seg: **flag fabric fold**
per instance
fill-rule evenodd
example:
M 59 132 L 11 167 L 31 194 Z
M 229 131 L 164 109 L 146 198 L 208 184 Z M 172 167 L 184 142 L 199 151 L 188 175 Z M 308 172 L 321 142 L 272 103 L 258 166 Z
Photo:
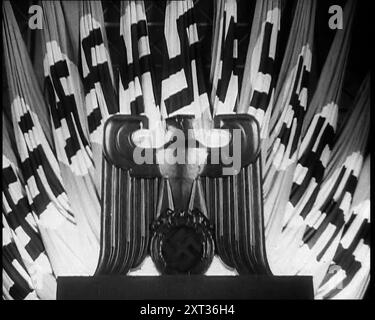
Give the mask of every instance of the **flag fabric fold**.
M 33 212 L 27 197 L 21 172 L 18 166 L 19 162 L 13 150 L 11 139 L 12 134 L 9 130 L 11 126 L 3 113 L 3 147 L 2 170 L 2 217 L 3 281 L 3 293 L 5 299 L 28 299 L 53 298 L 54 294 L 53 289 L 55 282 L 51 265 L 44 246 L 43 241 L 37 227 L 37 219 Z M 52 293 L 49 288 L 52 287 Z
M 338 114 L 338 105 L 341 94 L 342 86 L 346 68 L 346 62 L 349 51 L 350 37 L 352 22 L 354 14 L 354 1 L 348 1 L 345 10 L 345 14 L 344 18 L 346 27 L 344 30 L 338 30 L 333 41 L 324 66 L 320 76 L 317 88 L 308 107 L 302 130 L 302 140 L 300 149 L 298 155 L 298 163 L 294 173 L 293 184 L 285 212 L 283 227 L 283 235 L 290 234 L 298 230 L 303 221 L 305 214 L 311 209 L 318 192 L 320 184 L 323 180 L 324 172 L 328 162 L 334 141 L 337 124 Z M 291 245 L 289 242 L 280 241 L 280 245 L 287 247 Z M 298 242 L 298 237 L 292 239 L 290 235 L 284 238 Z
M 274 71 L 275 67 L 276 53 L 278 48 L 279 36 L 281 25 L 281 10 L 283 1 L 279 0 L 258 0 L 256 4 L 245 65 L 238 108 L 238 113 L 248 113 L 256 118 L 259 124 L 262 143 L 262 153 L 263 167 L 266 157 L 265 153 L 266 147 L 265 143 L 269 138 L 269 123 L 274 101 L 274 94 L 277 77 Z
M 316 295 L 317 299 L 362 299 L 370 278 L 370 174 L 370 156 L 367 156 L 358 180 L 358 184 L 353 196 L 353 199 L 348 220 L 344 227 L 343 233 L 340 241 L 327 273 L 320 286 Z
M 213 115 L 233 113 L 237 107 L 237 103 L 239 87 L 238 81 L 238 42 L 236 28 L 237 30 L 237 4 L 235 0 L 222 0 L 214 2 L 214 17 L 212 47 L 212 57 L 210 75 L 210 82 L 212 86 L 210 101 L 213 108 Z
M 197 126 L 203 128 L 209 128 L 211 125 L 211 114 L 209 101 L 203 76 L 199 39 L 197 26 L 194 13 L 194 4 L 192 0 L 185 0 L 183 1 L 168 1 L 166 4 L 164 29 L 165 40 L 163 62 L 163 67 L 161 89 L 161 111 L 164 118 L 170 117 L 179 114 L 189 114 L 194 115 L 197 120 Z
M 106 34 L 102 6 L 100 1 L 82 1 L 80 5 L 80 44 L 82 75 L 82 81 L 84 89 L 86 110 L 87 114 L 87 122 L 95 169 L 96 187 L 98 190 L 100 186 L 102 148 L 102 133 L 104 121 L 108 118 L 109 115 L 118 112 L 117 96 L 115 91 L 114 82 L 114 78 Z
M 275 90 L 275 100 L 271 116 L 269 130 L 269 138 L 264 146 L 266 154 L 263 183 L 265 222 L 268 253 L 272 269 L 272 263 L 273 251 L 280 235 L 284 209 L 287 203 L 290 190 L 292 186 L 293 174 L 296 166 L 298 150 L 301 142 L 300 135 L 307 104 L 309 81 L 309 75 L 311 68 L 313 40 L 316 9 L 316 1 L 297 1 L 294 16 L 280 72 Z
M 150 128 L 160 129 L 161 119 L 161 113 L 155 99 L 151 54 L 148 33 L 146 12 L 143 1 L 121 1 L 120 33 L 122 50 L 121 49 L 122 58 L 120 64 L 119 96 L 120 108 L 120 113 L 128 114 L 145 115 L 149 120 L 149 124 Z
M 47 106 L 43 101 L 40 89 L 31 80 L 35 79 L 30 61 L 9 1 L 3 4 L 4 20 L 3 24 L 5 60 L 6 70 L 9 88 L 10 112 L 16 152 L 19 157 L 19 170 L 22 174 L 22 179 L 27 200 L 30 206 L 31 213 L 35 216 L 37 227 L 55 275 L 81 273 L 85 272 L 83 256 L 79 251 L 80 244 L 74 236 L 80 237 L 76 224 L 76 217 L 71 207 L 69 196 L 66 192 L 62 174 L 55 153 L 56 149 L 52 150 L 45 134 L 47 128 L 43 127 L 38 117 L 48 113 Z M 22 215 L 22 210 L 18 213 Z
M 284 236 L 287 240 L 282 247 L 278 249 L 282 252 L 282 259 L 278 259 L 278 272 L 285 274 L 302 274 L 313 275 L 315 292 L 317 292 L 327 272 L 331 272 L 329 267 L 341 240 L 344 229 L 350 218 L 350 209 L 363 163 L 363 159 L 368 137 L 370 121 L 368 116 L 370 105 L 369 77 L 367 77 L 359 90 L 351 113 L 343 127 L 338 133 L 316 198 L 311 209 L 302 215 L 303 224 L 300 220 L 294 224 L 294 229 L 290 228 L 290 232 L 284 232 Z
M 99 250 L 100 208 L 98 191 L 95 182 L 95 170 L 89 135 L 86 107 L 84 101 L 83 87 L 77 66 L 73 63 L 71 44 L 67 27 L 70 22 L 63 14 L 61 3 L 46 1 L 42 3 L 44 21 L 43 36 L 45 81 L 48 94 L 48 101 L 53 129 L 53 136 L 56 149 L 56 155 L 61 173 L 63 183 L 71 205 L 76 221 L 76 241 L 80 244 L 77 255 L 82 259 L 84 268 L 80 272 L 84 274 L 91 274 L 95 269 Z

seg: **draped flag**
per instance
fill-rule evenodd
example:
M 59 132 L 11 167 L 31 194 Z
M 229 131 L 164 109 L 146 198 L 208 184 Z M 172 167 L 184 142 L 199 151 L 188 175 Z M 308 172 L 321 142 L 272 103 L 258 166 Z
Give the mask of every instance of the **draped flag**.
M 56 281 L 52 273 L 50 262 L 46 254 L 42 240 L 37 230 L 37 225 L 24 190 L 23 185 L 17 175 L 12 163 L 5 157 L 3 157 L 3 167 L 2 171 L 3 181 L 3 242 L 2 246 L 3 254 L 3 294 L 5 294 L 7 299 L 52 299 L 55 297 Z
M 100 207 L 97 189 L 95 185 L 95 173 L 92 152 L 90 148 L 87 115 L 84 99 L 83 89 L 79 72 L 72 59 L 71 40 L 66 26 L 71 22 L 64 16 L 60 2 L 42 1 L 44 16 L 43 34 L 44 50 L 45 54 L 44 61 L 45 81 L 48 94 L 48 100 L 53 128 L 53 135 L 56 151 L 56 155 L 61 172 L 63 182 L 76 222 L 77 247 L 81 253 L 77 255 L 82 259 L 84 268 L 80 272 L 87 274 L 93 273 L 96 266 L 99 250 Z
M 8 300 L 26 300 L 30 299 L 34 300 L 39 299 L 33 287 L 32 281 L 29 274 L 28 274 L 24 265 L 22 262 L 22 258 L 14 240 L 11 230 L 3 215 L 3 221 L 2 234 L 3 238 L 2 249 L 2 256 L 3 269 L 2 273 L 3 281 L 3 299 Z
M 298 163 L 294 175 L 293 184 L 285 212 L 282 237 L 279 242 L 279 251 L 285 252 L 286 248 L 295 248 L 301 240 L 302 234 L 301 225 L 304 225 L 304 218 L 311 209 L 318 193 L 330 155 L 333 144 L 337 124 L 339 99 L 341 95 L 341 91 L 346 68 L 346 62 L 349 50 L 351 27 L 354 14 L 354 1 L 348 1 L 345 10 L 344 21 L 346 27 L 342 30 L 338 30 L 336 34 L 319 79 L 318 85 L 309 106 L 304 120 L 304 124 L 302 130 L 302 141 L 298 156 Z M 281 255 L 286 263 L 275 263 L 279 268 L 283 268 L 287 266 L 287 259 L 285 255 Z
M 209 102 L 204 82 L 200 52 L 198 32 L 194 14 L 194 5 L 192 0 L 185 0 L 183 1 L 168 1 L 166 5 L 164 30 L 165 40 L 165 44 L 161 90 L 161 110 L 162 114 L 165 118 L 180 114 L 193 114 L 198 121 L 198 126 L 205 128 L 210 127 L 211 115 Z
M 85 103 L 87 115 L 87 122 L 94 162 L 96 170 L 95 177 L 97 181 L 96 185 L 99 190 L 100 186 L 102 149 L 102 132 L 103 124 L 110 114 L 115 114 L 118 110 L 118 106 L 116 93 L 114 87 L 114 80 L 111 61 L 109 54 L 108 45 L 104 24 L 103 10 L 100 1 L 84 1 L 80 3 L 80 42 L 83 82 L 85 97 Z
M 327 273 L 320 286 L 316 295 L 316 299 L 361 299 L 364 295 L 370 279 L 370 182 L 370 156 L 368 156 L 361 171 L 356 190 L 354 194 L 349 217 L 345 225 L 341 239 L 331 264 Z
M 3 266 L 3 299 L 26 299 L 53 298 L 54 294 L 53 288 L 51 293 L 49 287 L 54 286 L 55 282 L 49 260 L 46 254 L 42 239 L 37 229 L 37 223 L 25 191 L 24 184 L 19 178 L 20 171 L 17 165 L 17 160 L 13 150 L 12 143 L 8 131 L 10 125 L 3 113 L 3 141 L 2 176 L 2 245 L 3 256 L 2 258 Z
M 314 276 L 314 287 L 316 292 L 327 273 L 331 272 L 329 268 L 342 236 L 345 225 L 349 220 L 350 214 L 350 208 L 363 162 L 363 157 L 367 143 L 369 128 L 369 121 L 368 116 L 370 103 L 369 78 L 367 77 L 357 95 L 351 115 L 337 136 L 319 191 L 311 209 L 302 215 L 303 223 L 295 226 L 296 231 L 284 235 L 290 242 L 281 248 L 283 259 L 278 261 L 279 266 L 278 273 L 297 274 L 306 274 Z
M 287 203 L 289 194 L 292 184 L 294 171 L 301 139 L 301 130 L 306 109 L 309 81 L 309 73 L 311 68 L 313 39 L 316 8 L 316 1 L 305 1 L 296 1 L 296 7 L 288 41 L 275 91 L 275 101 L 270 120 L 270 132 L 265 152 L 267 151 L 264 172 L 264 205 L 267 246 L 271 267 L 274 247 L 280 234 L 284 210 Z
M 321 282 L 333 258 L 342 235 L 344 227 L 349 220 L 350 208 L 362 166 L 369 133 L 370 121 L 369 117 L 370 103 L 370 80 L 368 76 L 364 81 L 359 91 L 350 116 L 344 126 L 338 134 L 338 138 L 335 142 L 319 192 L 312 208 L 305 216 L 305 222 L 307 226 L 302 238 L 303 244 L 295 253 L 296 259 L 293 259 L 293 266 L 297 269 L 299 274 L 313 274 L 315 289 Z
M 121 53 L 119 91 L 120 113 L 145 115 L 149 120 L 150 129 L 161 130 L 161 114 L 155 100 L 154 84 L 152 78 L 152 65 L 147 26 L 147 21 L 144 3 L 143 1 L 121 1 L 120 32 L 121 42 Z
M 237 22 L 237 4 L 235 0 L 222 0 L 214 2 L 214 20 L 212 46 L 212 56 L 210 76 L 210 82 L 212 85 L 210 100 L 213 107 L 213 114 L 226 114 L 234 112 L 237 106 L 238 90 L 238 68 L 237 64 L 238 52 L 238 41 L 236 32 Z
M 262 142 L 262 155 L 263 167 L 266 158 L 265 153 L 266 147 L 265 143 L 269 136 L 269 123 L 274 101 L 274 91 L 277 78 L 274 69 L 277 47 L 279 36 L 282 0 L 258 0 L 256 3 L 249 44 L 244 71 L 244 75 L 241 86 L 241 91 L 237 113 L 248 113 L 256 118 L 260 127 L 260 135 Z
M 76 224 L 76 217 L 71 208 L 69 196 L 65 191 L 61 172 L 55 154 L 51 148 L 44 133 L 48 128 L 43 129 L 38 116 L 48 112 L 33 72 L 32 66 L 9 2 L 5 2 L 3 8 L 4 18 L 3 31 L 4 35 L 5 62 L 9 87 L 10 107 L 11 118 L 17 152 L 20 159 L 20 170 L 22 174 L 25 191 L 31 209 L 37 223 L 37 228 L 41 236 L 55 275 L 70 274 L 85 274 L 85 253 L 80 251 L 80 236 Z M 17 214 L 23 215 L 22 211 L 15 210 Z

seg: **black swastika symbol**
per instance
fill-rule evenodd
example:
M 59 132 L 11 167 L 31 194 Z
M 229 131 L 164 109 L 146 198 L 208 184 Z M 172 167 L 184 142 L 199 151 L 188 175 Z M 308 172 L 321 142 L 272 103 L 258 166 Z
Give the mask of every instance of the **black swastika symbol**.
M 162 247 L 162 253 L 164 258 L 167 263 L 168 267 L 179 272 L 185 273 L 192 269 L 198 263 L 199 263 L 203 253 L 202 239 L 200 235 L 196 233 L 195 229 L 184 226 L 183 227 L 173 228 L 167 235 Z

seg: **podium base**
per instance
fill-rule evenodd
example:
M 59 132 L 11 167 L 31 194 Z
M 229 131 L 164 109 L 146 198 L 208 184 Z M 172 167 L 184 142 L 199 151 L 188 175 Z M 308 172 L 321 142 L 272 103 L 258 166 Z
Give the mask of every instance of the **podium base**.
M 217 300 L 280 299 L 313 299 L 312 277 L 306 276 L 212 276 L 194 275 L 190 276 L 182 275 L 165 275 L 161 276 L 105 276 L 83 277 L 58 277 L 57 282 L 57 300 L 64 300 Z

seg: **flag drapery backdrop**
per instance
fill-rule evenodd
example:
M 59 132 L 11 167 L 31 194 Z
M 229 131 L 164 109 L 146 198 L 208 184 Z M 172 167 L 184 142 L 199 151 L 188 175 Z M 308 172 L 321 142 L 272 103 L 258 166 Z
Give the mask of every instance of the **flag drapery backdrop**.
M 3 299 L 55 299 L 56 277 L 64 275 L 92 275 L 97 265 L 100 235 L 100 191 L 102 132 L 103 123 L 113 113 L 146 115 L 156 133 L 163 129 L 164 119 L 177 114 L 191 114 L 200 120 L 197 125 L 209 128 L 215 114 L 234 113 L 249 113 L 259 121 L 262 142 L 263 190 L 267 254 L 272 272 L 276 275 L 312 275 L 316 299 L 363 298 L 370 280 L 370 157 L 368 149 L 370 102 L 370 75 L 364 75 L 344 117 L 340 112 L 352 41 L 357 6 L 354 0 L 341 1 L 343 12 L 343 29 L 334 30 L 323 58 L 319 48 L 319 29 L 317 13 L 322 2 L 315 0 L 252 0 L 253 12 L 247 18 L 245 37 L 239 35 L 245 26 L 239 22 L 241 1 L 231 0 L 212 1 L 212 37 L 208 59 L 197 20 L 197 0 L 167 1 L 158 9 L 164 23 L 158 31 L 158 46 L 152 46 L 148 18 L 152 13 L 143 1 L 127 1 L 113 2 L 119 13 L 118 22 L 110 28 L 119 40 L 115 49 L 109 39 L 104 7 L 100 1 L 71 2 L 67 1 L 40 1 L 43 12 L 42 30 L 34 30 L 33 55 L 15 16 L 15 6 L 8 1 L 3 2 L 2 15 L 4 80 L 7 84 L 7 99 L 3 109 L 2 213 L 3 229 Z M 216 268 L 209 270 L 209 274 L 234 273 L 215 258 Z M 112 62 L 114 49 L 117 53 L 118 65 Z M 162 58 L 159 65 L 152 60 L 159 54 Z M 243 58 L 239 54 L 245 48 Z

